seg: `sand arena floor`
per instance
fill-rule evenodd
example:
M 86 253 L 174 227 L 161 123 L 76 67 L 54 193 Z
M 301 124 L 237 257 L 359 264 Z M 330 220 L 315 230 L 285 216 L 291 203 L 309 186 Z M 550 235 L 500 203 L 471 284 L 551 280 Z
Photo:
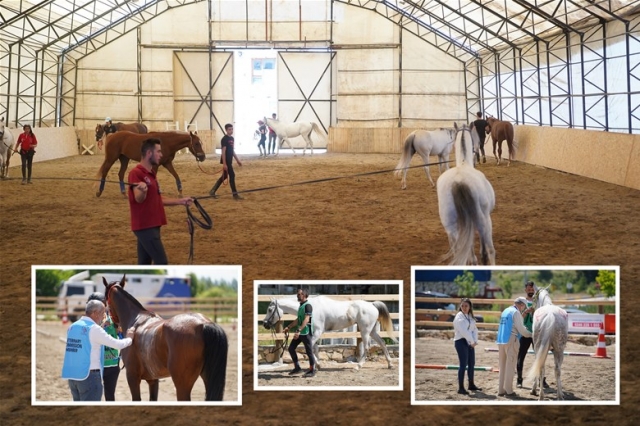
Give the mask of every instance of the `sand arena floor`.
M 135 264 L 135 238 L 129 230 L 128 206 L 113 183 L 108 185 L 102 197 L 96 199 L 94 183 L 80 180 L 50 180 L 46 178 L 94 178 L 101 162 L 99 157 L 81 156 L 34 164 L 34 184 L 24 186 L 14 179 L 0 182 L 2 277 L 0 300 L 0 337 L 3 341 L 0 415 L 7 424 L 34 424 L 38 422 L 94 421 L 96 414 L 116 424 L 134 420 L 140 425 L 155 425 L 170 417 L 172 424 L 197 424 L 209 418 L 220 424 L 292 424 L 308 421 L 311 409 L 314 422 L 338 424 L 448 424 L 460 420 L 460 406 L 410 406 L 409 326 L 410 265 L 437 265 L 448 247 L 446 235 L 439 221 L 436 194 L 419 168 L 409 171 L 407 191 L 400 191 L 400 182 L 389 173 L 248 193 L 244 202 L 234 202 L 225 186 L 219 200 L 201 200 L 216 224 L 212 231 L 195 230 L 195 264 L 239 264 L 243 266 L 243 324 L 253 324 L 253 280 L 332 279 L 404 280 L 404 391 L 391 392 L 253 392 L 253 327 L 246 325 L 243 330 L 242 383 L 243 407 L 147 407 L 141 408 L 31 407 L 31 264 Z M 621 265 L 621 407 L 601 406 L 541 407 L 535 406 L 465 407 L 463 417 L 472 421 L 518 423 L 524 421 L 545 424 L 633 424 L 638 412 L 639 378 L 634 345 L 640 334 L 635 286 L 640 279 L 640 191 L 518 163 L 508 168 L 487 163 L 481 167 L 495 189 L 497 206 L 492 216 L 498 265 Z M 242 190 L 395 168 L 399 155 L 324 154 L 311 157 L 244 158 L 245 166 L 237 169 L 237 185 Z M 167 208 L 169 224 L 162 231 L 170 263 L 187 263 L 189 236 L 186 229 L 184 207 Z M 187 196 L 206 196 L 216 177 L 201 173 L 192 157 L 183 156 L 175 162 Z M 158 176 L 167 197 L 176 194 L 173 178 L 162 169 Z M 202 165 L 208 171 L 218 170 L 218 162 L 209 160 Z M 12 167 L 10 177 L 15 178 L 20 172 Z M 116 181 L 116 170 L 112 170 L 108 178 Z M 303 409 L 311 400 L 314 408 Z

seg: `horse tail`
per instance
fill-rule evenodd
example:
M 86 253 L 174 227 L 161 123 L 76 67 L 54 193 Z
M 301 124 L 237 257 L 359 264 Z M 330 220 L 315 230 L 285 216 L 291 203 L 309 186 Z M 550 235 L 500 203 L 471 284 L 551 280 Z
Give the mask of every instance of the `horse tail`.
M 378 320 L 381 324 L 381 328 L 386 331 L 394 331 L 393 325 L 389 311 L 387 307 L 383 302 L 379 301 L 374 301 L 373 304 L 377 309 L 379 313 Z M 398 343 L 397 339 L 390 337 L 395 343 Z
M 222 401 L 223 397 L 226 380 L 226 372 L 228 348 L 228 340 L 224 331 L 218 324 L 212 323 L 204 324 L 203 330 L 204 350 L 204 364 L 202 372 L 202 376 L 206 384 L 206 401 Z
M 312 131 L 314 131 L 325 141 L 327 140 L 327 136 L 323 130 L 314 122 L 310 122 L 310 123 L 312 127 Z
M 470 254 L 473 252 L 475 224 L 479 216 L 479 211 L 476 201 L 470 188 L 467 184 L 456 182 L 452 188 L 452 194 L 456 211 L 458 237 L 450 249 L 449 253 L 444 257 L 451 257 L 451 265 L 467 265 Z
M 409 134 L 405 140 L 404 147 L 400 161 L 397 165 L 394 174 L 399 177 L 407 167 L 416 151 L 414 147 L 413 142 L 416 134 L 415 131 Z
M 551 342 L 552 334 L 554 328 L 555 318 L 553 314 L 547 314 L 535 326 L 537 332 L 534 340 L 535 358 L 534 362 L 529 371 L 527 378 L 531 380 L 539 377 L 544 366 L 547 357 Z M 545 332 L 540 333 L 541 329 L 545 329 Z M 543 383 L 539 383 L 540 387 Z

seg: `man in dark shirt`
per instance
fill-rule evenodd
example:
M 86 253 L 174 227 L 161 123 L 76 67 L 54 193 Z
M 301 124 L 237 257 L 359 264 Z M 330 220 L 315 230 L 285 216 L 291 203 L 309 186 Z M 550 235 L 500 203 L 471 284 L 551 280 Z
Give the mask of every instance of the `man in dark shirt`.
M 228 175 L 229 179 L 229 183 L 235 200 L 242 200 L 243 198 L 237 192 L 235 184 L 235 174 L 232 163 L 234 158 L 240 167 L 242 163 L 235 153 L 234 148 L 233 125 L 229 123 L 225 125 L 226 135 L 221 140 L 221 146 L 222 152 L 220 162 L 223 166 L 223 170 L 221 176 L 210 191 L 210 195 L 214 198 L 218 198 L 216 192 Z
M 105 120 L 104 131 L 105 136 L 109 134 L 117 132 L 117 128 L 116 127 L 112 122 L 111 118 L 109 117 L 108 116 Z
M 480 139 L 480 150 L 482 154 L 483 163 L 486 163 L 486 160 L 484 148 L 486 135 L 486 127 L 488 126 L 488 122 L 482 118 L 482 112 L 476 112 L 477 119 L 473 123 L 473 125 L 476 129 L 478 135 Z M 479 164 L 480 160 L 479 157 L 479 153 L 476 153 L 476 158 Z

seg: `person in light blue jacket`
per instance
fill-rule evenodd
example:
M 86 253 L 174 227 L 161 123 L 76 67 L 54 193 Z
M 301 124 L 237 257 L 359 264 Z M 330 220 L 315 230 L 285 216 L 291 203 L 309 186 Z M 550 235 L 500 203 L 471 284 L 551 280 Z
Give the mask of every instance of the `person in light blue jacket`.
M 531 337 L 531 333 L 524 327 L 522 313 L 526 309 L 527 303 L 525 297 L 519 297 L 514 300 L 514 305 L 504 310 L 501 315 L 497 336 L 497 342 L 499 349 L 499 377 L 498 396 L 515 396 L 513 389 L 513 379 L 515 375 L 520 336 Z
M 134 332 L 133 328 L 127 331 L 127 337 L 121 340 L 115 339 L 107 334 L 100 325 L 104 317 L 105 311 L 105 305 L 97 300 L 92 300 L 87 303 L 85 310 L 85 315 L 71 325 L 67 332 L 66 348 L 62 370 L 62 378 L 68 380 L 71 393 L 74 401 L 100 401 L 103 393 L 102 374 L 104 366 L 104 346 L 109 346 L 120 350 L 132 345 Z

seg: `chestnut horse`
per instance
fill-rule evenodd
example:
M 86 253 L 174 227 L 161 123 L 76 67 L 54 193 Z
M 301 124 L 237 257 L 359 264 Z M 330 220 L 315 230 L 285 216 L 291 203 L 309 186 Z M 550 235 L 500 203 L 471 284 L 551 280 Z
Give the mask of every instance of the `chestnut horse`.
M 163 319 L 154 313 L 147 310 L 132 296 L 125 289 L 125 276 L 121 281 L 108 283 L 103 276 L 108 309 L 113 322 L 124 331 L 134 327 L 133 344 L 120 352 L 126 369 L 127 382 L 134 401 L 141 401 L 140 384 L 143 379 L 148 382 L 151 401 L 157 401 L 160 378 L 171 377 L 176 389 L 177 401 L 187 401 L 191 400 L 191 391 L 197 379 L 201 377 L 205 385 L 206 401 L 222 401 L 225 387 L 228 347 L 228 340 L 223 328 L 198 313 L 181 314 L 168 319 Z
M 130 131 L 128 132 L 143 134 L 148 133 L 148 129 L 147 126 L 141 123 L 131 123 L 127 124 L 120 122 L 114 124 L 116 131 Z M 98 148 L 102 150 L 104 139 L 107 135 L 105 133 L 105 125 L 97 124 L 95 131 L 95 137 L 98 144 Z
M 198 161 L 204 161 L 206 157 L 202 143 L 196 133 L 172 131 L 164 132 L 153 132 L 145 134 L 137 134 L 126 131 L 122 131 L 108 135 L 105 147 L 105 159 L 99 170 L 98 174 L 101 179 L 99 190 L 95 193 L 98 198 L 103 192 L 108 172 L 117 159 L 122 164 L 118 173 L 121 193 L 125 194 L 124 176 L 129 160 L 141 161 L 141 148 L 144 141 L 151 138 L 159 139 L 161 143 L 162 157 L 159 164 L 164 166 L 171 174 L 175 178 L 178 191 L 182 196 L 182 185 L 179 177 L 172 163 L 177 151 L 184 148 L 188 148 Z M 153 168 L 157 171 L 157 166 Z
M 509 152 L 508 165 L 510 165 L 511 161 L 515 159 L 515 155 L 516 145 L 514 141 L 514 130 L 513 126 L 510 122 L 498 120 L 490 116 L 487 120 L 490 128 L 490 133 L 493 143 L 493 154 L 497 161 L 497 165 L 499 165 L 501 161 L 502 151 L 502 141 L 506 140 L 507 142 Z M 498 147 L 498 153 L 496 156 L 496 147 Z

